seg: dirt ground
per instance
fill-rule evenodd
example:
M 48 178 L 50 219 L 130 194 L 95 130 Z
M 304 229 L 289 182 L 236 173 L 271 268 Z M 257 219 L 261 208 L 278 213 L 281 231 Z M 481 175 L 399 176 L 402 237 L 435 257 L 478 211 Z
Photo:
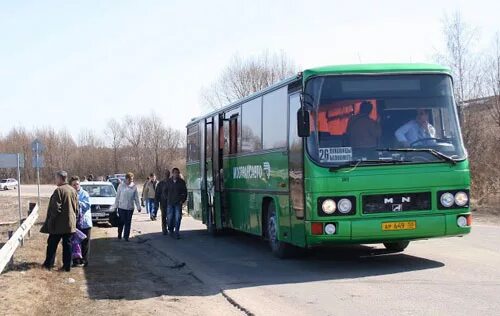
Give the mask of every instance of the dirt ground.
M 39 223 L 32 229 L 32 237 L 27 239 L 23 247 L 18 248 L 14 256 L 14 266 L 0 276 L 1 315 L 166 315 L 242 315 L 241 311 L 232 305 L 220 294 L 219 289 L 211 288 L 198 280 L 189 268 L 163 254 L 156 251 L 141 236 L 134 236 L 127 242 L 115 239 L 116 229 L 105 225 L 93 228 L 92 233 L 90 265 L 85 268 L 73 268 L 71 272 L 47 271 L 41 268 L 45 255 L 46 235 L 39 233 L 41 223 L 45 217 L 47 198 L 43 198 Z M 0 197 L 0 207 L 4 214 L 16 213 L 17 205 L 6 197 Z M 59 247 L 56 262 L 56 268 L 62 266 L 61 247 Z M 3 216 L 3 220 L 10 217 Z

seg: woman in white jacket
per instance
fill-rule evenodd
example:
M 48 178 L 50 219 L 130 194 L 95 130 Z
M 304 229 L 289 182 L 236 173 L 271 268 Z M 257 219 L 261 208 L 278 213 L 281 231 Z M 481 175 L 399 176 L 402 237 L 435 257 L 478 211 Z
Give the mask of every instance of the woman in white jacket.
M 123 233 L 123 237 L 127 242 L 129 239 L 132 217 L 134 209 L 134 203 L 137 208 L 138 212 L 141 212 L 141 208 L 138 191 L 136 185 L 133 181 L 134 177 L 133 173 L 130 172 L 126 174 L 125 181 L 119 185 L 117 194 L 113 208 L 117 209 L 119 218 L 118 229 L 118 239 L 122 239 L 122 231 Z

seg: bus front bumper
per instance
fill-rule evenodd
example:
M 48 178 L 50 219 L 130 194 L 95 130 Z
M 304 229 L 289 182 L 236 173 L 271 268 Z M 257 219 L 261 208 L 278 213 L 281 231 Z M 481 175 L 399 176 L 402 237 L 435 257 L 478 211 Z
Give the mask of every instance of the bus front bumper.
M 348 244 L 379 243 L 402 240 L 410 240 L 425 239 L 437 237 L 454 236 L 460 236 L 470 233 L 471 229 L 470 223 L 471 219 L 470 211 L 466 213 L 440 214 L 433 215 L 411 216 L 402 216 L 387 218 L 354 218 L 350 219 L 340 218 L 335 218 L 325 221 L 306 221 L 307 241 L 307 246 L 310 247 L 332 244 Z M 324 227 L 331 222 L 335 225 L 335 233 L 330 235 L 326 234 Z M 458 217 L 467 217 L 467 226 L 461 228 L 457 223 Z M 321 234 L 318 233 L 319 222 L 323 225 L 323 230 Z M 313 235 L 313 225 L 317 225 Z

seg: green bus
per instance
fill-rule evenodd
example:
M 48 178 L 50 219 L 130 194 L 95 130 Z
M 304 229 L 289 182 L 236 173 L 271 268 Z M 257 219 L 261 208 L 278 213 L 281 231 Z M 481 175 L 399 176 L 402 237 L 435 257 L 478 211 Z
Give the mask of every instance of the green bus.
M 280 257 L 292 256 L 299 249 L 336 244 L 358 244 L 383 243 L 390 251 L 403 251 L 412 240 L 464 235 L 470 233 L 472 220 L 469 205 L 470 176 L 467 155 L 462 140 L 450 69 L 430 64 L 361 64 L 329 66 L 305 70 L 297 75 L 206 115 L 192 120 L 187 126 L 187 166 L 188 208 L 191 215 L 203 221 L 211 233 L 232 229 L 263 237 L 268 240 L 273 253 Z

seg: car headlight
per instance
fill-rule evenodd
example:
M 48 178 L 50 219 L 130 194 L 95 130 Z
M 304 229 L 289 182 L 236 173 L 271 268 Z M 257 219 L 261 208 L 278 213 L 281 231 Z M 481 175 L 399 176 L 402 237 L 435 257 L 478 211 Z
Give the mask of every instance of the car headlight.
M 346 214 L 350 212 L 352 208 L 352 203 L 349 199 L 343 198 L 338 201 L 338 209 L 342 214 Z
M 323 201 L 322 205 L 322 209 L 324 213 L 328 214 L 332 214 L 335 212 L 336 208 L 336 202 L 332 199 L 327 199 Z
M 455 204 L 455 199 L 454 195 L 448 192 L 442 194 L 440 198 L 440 203 L 441 201 L 442 206 L 447 207 L 447 208 L 453 206 L 454 202 Z
M 454 197 L 454 203 L 455 201 L 456 205 L 461 206 L 461 207 L 466 205 L 468 203 L 469 199 L 466 193 L 462 191 L 458 192 L 457 192 Z

